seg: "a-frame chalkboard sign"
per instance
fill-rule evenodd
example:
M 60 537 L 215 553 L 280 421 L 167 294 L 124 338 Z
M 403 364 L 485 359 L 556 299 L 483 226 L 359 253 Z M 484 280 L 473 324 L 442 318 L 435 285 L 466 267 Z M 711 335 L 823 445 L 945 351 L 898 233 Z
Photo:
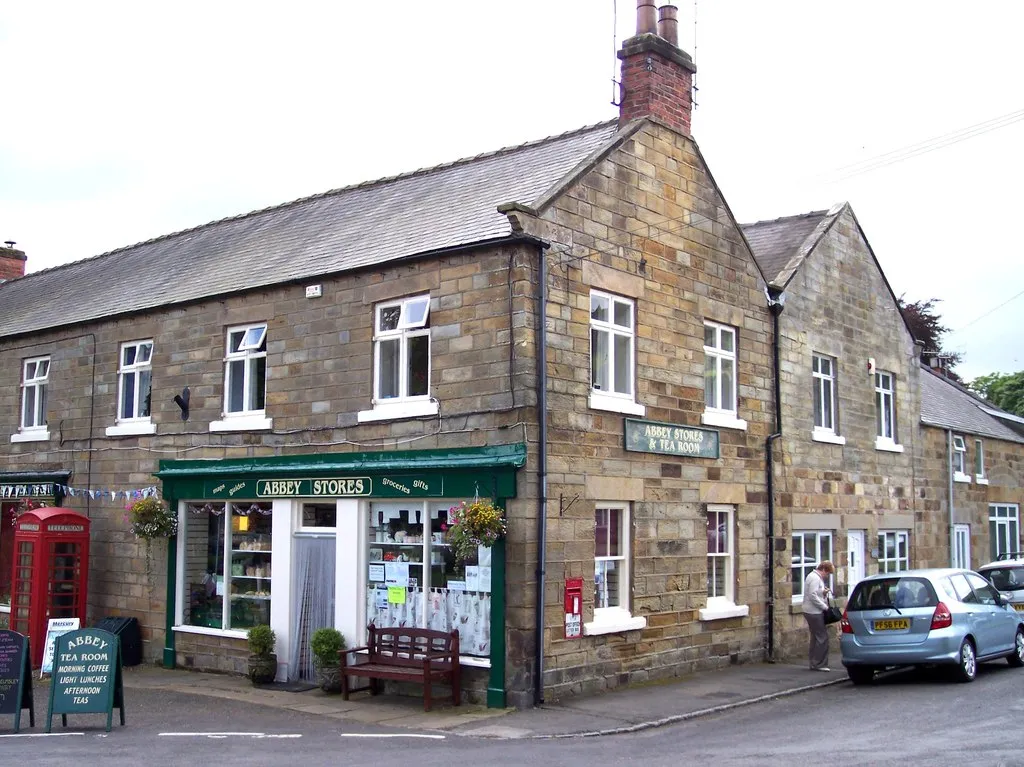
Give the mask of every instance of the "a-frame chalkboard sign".
M 34 727 L 34 717 L 29 638 L 17 632 L 9 630 L 0 630 L 0 715 L 14 714 L 14 732 L 19 733 L 22 709 L 28 708 L 29 712 L 30 726 Z
M 84 629 L 60 635 L 56 640 L 47 719 L 46 732 L 51 732 L 53 714 L 61 714 L 63 726 L 67 726 L 67 714 L 92 713 L 107 713 L 106 732 L 111 730 L 113 708 L 120 708 L 120 725 L 125 725 L 122 665 L 120 638 L 112 633 L 97 629 Z

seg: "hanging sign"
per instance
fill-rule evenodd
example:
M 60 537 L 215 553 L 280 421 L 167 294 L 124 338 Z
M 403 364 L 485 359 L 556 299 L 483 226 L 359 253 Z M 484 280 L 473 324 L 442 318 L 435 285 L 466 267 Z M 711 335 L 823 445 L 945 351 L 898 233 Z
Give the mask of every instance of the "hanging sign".
M 40 674 L 41 679 L 43 674 L 52 672 L 54 646 L 56 638 L 66 633 L 80 628 L 80 618 L 52 618 L 48 620 L 44 646 L 44 651 Z
M 0 715 L 14 715 L 14 732 L 19 733 L 22 709 L 29 709 L 30 726 L 34 728 L 34 717 L 29 642 L 28 637 L 12 630 L 0 630 Z
M 669 423 L 626 418 L 624 422 L 625 438 L 625 449 L 628 451 L 654 453 L 690 457 L 717 459 L 719 455 L 719 432 L 712 430 Z
M 46 732 L 50 734 L 53 714 L 61 714 L 63 726 L 67 727 L 67 714 L 107 713 L 106 732 L 111 731 L 113 708 L 120 708 L 120 725 L 125 725 L 121 646 L 119 637 L 109 632 L 98 629 L 83 629 L 63 634 L 57 638 L 54 659 L 54 670 L 51 682 Z

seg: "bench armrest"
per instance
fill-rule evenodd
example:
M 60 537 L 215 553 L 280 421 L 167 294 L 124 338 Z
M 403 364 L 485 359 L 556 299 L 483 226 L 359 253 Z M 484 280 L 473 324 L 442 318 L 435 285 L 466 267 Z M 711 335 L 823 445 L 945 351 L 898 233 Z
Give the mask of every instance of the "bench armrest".
M 365 647 L 357 647 L 349 649 L 339 650 L 340 666 L 344 667 L 349 665 L 347 655 L 351 653 L 370 650 L 369 648 L 364 646 Z M 359 664 L 350 664 L 354 666 Z

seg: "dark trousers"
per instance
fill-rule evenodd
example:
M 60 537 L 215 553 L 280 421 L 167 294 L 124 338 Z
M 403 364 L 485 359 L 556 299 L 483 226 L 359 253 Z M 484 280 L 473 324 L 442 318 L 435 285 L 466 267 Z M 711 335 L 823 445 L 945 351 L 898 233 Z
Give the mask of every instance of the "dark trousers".
M 814 669 L 828 666 L 829 643 L 828 634 L 822 613 L 812 614 L 804 613 L 810 634 L 809 653 L 809 667 Z

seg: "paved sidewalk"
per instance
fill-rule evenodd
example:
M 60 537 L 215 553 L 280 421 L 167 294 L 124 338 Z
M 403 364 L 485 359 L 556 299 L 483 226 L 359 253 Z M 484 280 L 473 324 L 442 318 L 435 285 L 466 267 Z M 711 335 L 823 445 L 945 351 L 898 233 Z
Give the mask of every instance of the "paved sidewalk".
M 570 698 L 527 710 L 492 709 L 464 704 L 458 707 L 438 705 L 430 713 L 422 711 L 422 698 L 358 693 L 345 702 L 340 695 L 326 695 L 318 689 L 298 692 L 253 687 L 245 677 L 165 669 L 154 666 L 126 667 L 123 680 L 126 688 L 163 689 L 269 706 L 338 719 L 393 727 L 444 731 L 465 736 L 500 738 L 560 738 L 608 735 L 641 730 L 844 682 L 848 679 L 842 667 L 834 667 L 831 672 L 812 672 L 802 665 L 758 663 L 700 673 L 662 683 L 618 689 L 600 695 Z

